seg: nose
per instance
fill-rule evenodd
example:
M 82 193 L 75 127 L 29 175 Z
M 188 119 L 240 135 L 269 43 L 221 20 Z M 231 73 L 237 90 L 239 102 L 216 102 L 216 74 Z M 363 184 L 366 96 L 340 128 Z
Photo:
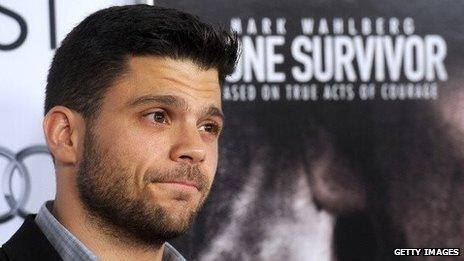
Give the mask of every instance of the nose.
M 174 138 L 175 142 L 171 149 L 170 154 L 170 158 L 174 161 L 179 163 L 198 164 L 204 161 L 206 156 L 206 145 L 196 127 L 185 127 L 176 134 Z

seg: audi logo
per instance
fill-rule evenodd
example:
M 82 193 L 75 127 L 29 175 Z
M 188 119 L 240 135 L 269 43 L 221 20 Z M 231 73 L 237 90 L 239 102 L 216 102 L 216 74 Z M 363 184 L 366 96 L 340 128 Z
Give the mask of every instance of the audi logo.
M 32 155 L 39 154 L 46 154 L 51 155 L 47 147 L 42 145 L 35 145 L 23 149 L 19 152 L 15 153 L 8 149 L 0 146 L 0 156 L 7 159 L 8 163 L 3 172 L 2 182 L 3 186 L 3 195 L 10 209 L 4 213 L 0 213 L 0 223 L 4 223 L 17 216 L 24 218 L 29 214 L 24 208 L 25 205 L 30 195 L 31 189 L 30 175 L 28 169 L 24 163 L 24 159 Z M 21 190 L 17 198 L 13 192 L 13 179 L 15 170 L 19 173 Z

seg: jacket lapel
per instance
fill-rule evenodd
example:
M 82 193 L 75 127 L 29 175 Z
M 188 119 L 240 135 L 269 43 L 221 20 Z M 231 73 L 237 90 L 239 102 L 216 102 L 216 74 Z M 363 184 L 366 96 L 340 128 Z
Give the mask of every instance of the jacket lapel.
M 34 220 L 36 215 L 28 215 L 20 228 L 2 247 L 9 260 L 13 261 L 32 260 L 62 260 L 59 255 L 36 224 Z

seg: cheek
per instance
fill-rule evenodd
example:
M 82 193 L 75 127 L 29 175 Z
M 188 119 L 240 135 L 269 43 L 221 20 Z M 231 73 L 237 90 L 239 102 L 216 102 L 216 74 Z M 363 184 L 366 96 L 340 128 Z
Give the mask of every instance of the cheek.
M 209 152 L 209 156 L 210 155 L 206 162 L 206 167 L 208 170 L 208 174 L 210 181 L 211 184 L 213 180 L 217 170 L 218 160 L 218 147 L 217 142 L 211 149 Z
M 153 162 L 159 162 L 167 155 L 169 142 L 166 136 L 161 133 L 149 133 L 133 126 L 122 126 L 124 127 L 114 128 L 105 134 L 105 145 L 109 150 L 114 158 L 120 163 L 132 169 L 137 168 L 145 169 L 150 167 Z

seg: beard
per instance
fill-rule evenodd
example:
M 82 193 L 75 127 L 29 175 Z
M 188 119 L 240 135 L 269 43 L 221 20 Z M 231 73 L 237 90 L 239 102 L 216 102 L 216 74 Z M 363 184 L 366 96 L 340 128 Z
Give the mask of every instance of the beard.
M 146 172 L 143 178 L 144 189 L 137 191 L 134 180 L 135 176 L 131 174 L 128 166 L 124 166 L 116 158 L 112 158 L 110 153 L 99 145 L 94 134 L 88 127 L 85 136 L 83 157 L 78 169 L 77 178 L 77 185 L 80 199 L 91 221 L 97 224 L 100 229 L 122 242 L 128 243 L 125 239 L 147 245 L 159 245 L 182 234 L 189 228 L 202 205 L 207 197 L 210 183 L 197 165 L 184 164 L 171 171 L 163 171 L 151 169 Z M 149 184 L 156 182 L 161 182 L 170 180 L 188 180 L 195 183 L 201 195 L 199 202 L 196 206 L 189 208 L 185 207 L 181 208 L 176 207 L 176 211 L 160 204 L 160 202 L 155 202 L 147 189 Z M 188 200 L 187 195 L 178 192 L 174 200 Z

